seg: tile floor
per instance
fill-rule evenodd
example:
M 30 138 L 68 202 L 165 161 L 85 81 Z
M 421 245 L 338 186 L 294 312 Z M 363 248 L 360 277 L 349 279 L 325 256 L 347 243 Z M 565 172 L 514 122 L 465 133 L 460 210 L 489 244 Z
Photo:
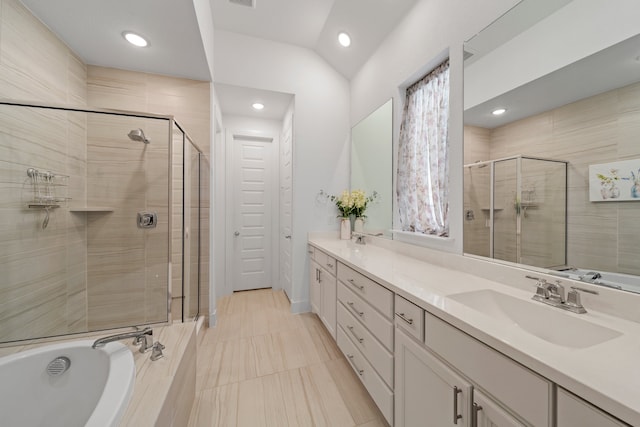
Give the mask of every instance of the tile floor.
M 189 427 L 212 426 L 368 426 L 387 426 L 386 422 L 333 340 L 315 314 L 308 313 L 296 315 L 290 313 L 288 300 L 283 292 L 269 289 L 236 293 L 218 302 L 218 326 L 204 332 L 198 344 L 198 355 L 196 397 L 189 422 Z

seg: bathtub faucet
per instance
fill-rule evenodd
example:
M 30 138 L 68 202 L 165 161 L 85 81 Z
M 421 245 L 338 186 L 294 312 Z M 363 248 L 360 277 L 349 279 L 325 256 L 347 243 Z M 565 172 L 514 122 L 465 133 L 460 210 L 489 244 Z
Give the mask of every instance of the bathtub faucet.
M 140 344 L 140 352 L 144 353 L 150 350 L 154 347 L 153 338 L 153 331 L 149 326 L 143 329 L 109 336 L 98 339 L 93 343 L 92 348 L 96 348 L 101 347 L 110 342 L 117 341 L 129 338 L 134 338 L 133 344 Z

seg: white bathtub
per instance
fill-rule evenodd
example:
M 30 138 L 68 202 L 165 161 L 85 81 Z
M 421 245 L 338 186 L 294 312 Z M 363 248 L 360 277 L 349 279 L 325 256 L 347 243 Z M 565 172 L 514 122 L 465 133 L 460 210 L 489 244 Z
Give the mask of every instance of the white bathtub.
M 49 345 L 14 354 L 0 358 L 0 425 L 28 427 L 35 426 L 58 427 L 71 427 L 80 426 L 94 427 L 118 426 L 132 395 L 135 376 L 135 367 L 132 353 L 126 346 L 116 341 L 94 350 L 91 346 L 94 341 L 84 340 Z M 59 357 L 67 357 L 71 362 L 67 371 L 55 377 L 46 372 L 49 363 Z

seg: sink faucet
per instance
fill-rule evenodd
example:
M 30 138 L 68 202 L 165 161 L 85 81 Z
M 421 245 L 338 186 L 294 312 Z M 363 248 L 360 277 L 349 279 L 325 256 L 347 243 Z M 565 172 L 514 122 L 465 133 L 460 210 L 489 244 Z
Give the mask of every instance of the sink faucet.
M 133 345 L 140 345 L 140 352 L 144 353 L 150 350 L 154 347 L 153 338 L 153 331 L 149 326 L 143 329 L 109 336 L 98 339 L 93 343 L 92 348 L 96 348 L 101 347 L 110 342 L 117 341 L 129 338 L 134 338 Z
M 527 276 L 527 278 L 536 279 L 536 293 L 532 299 L 554 307 L 580 314 L 588 312 L 581 303 L 580 295 L 578 291 L 581 291 L 597 295 L 598 292 L 591 290 L 572 286 L 565 300 L 565 288 L 558 279 L 555 283 L 547 283 L 546 279 Z
M 354 233 L 356 232 L 352 233 L 353 237 L 355 237 L 356 238 L 355 243 L 358 244 L 364 245 L 366 244 L 365 239 L 365 234 L 363 233 Z

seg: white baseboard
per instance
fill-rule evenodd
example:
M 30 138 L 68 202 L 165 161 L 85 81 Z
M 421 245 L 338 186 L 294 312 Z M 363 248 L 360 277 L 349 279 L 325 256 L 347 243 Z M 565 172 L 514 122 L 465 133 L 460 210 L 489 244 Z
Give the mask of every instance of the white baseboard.
M 217 323 L 217 310 L 212 310 L 214 311 L 209 314 L 209 318 L 208 327 L 215 327 Z
M 308 300 L 305 300 L 301 301 L 291 301 L 291 313 L 296 314 L 310 312 L 311 310 L 310 302 Z

